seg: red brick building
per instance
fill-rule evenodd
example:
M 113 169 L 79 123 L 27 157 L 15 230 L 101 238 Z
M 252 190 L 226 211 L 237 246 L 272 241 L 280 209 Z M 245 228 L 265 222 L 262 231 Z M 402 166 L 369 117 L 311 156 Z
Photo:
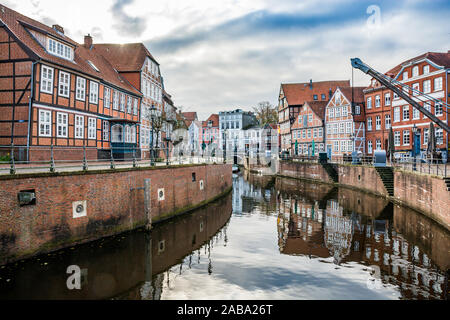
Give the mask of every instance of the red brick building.
M 79 44 L 66 36 L 62 27 L 54 24 L 52 28 L 16 12 L 0 4 L 0 146 L 5 147 L 0 149 L 4 154 L 10 144 L 14 144 L 16 160 L 50 160 L 50 145 L 55 146 L 54 153 L 55 159 L 82 159 L 84 146 L 88 159 L 109 158 L 112 149 L 114 156 L 120 158 L 131 154 L 136 149 L 139 136 L 139 108 L 142 94 L 126 81 L 103 56 L 98 54 L 92 44 L 92 37 L 85 35 L 84 44 Z
M 329 157 L 340 156 L 345 154 L 349 155 L 354 151 L 365 153 L 365 112 L 363 87 L 338 87 L 327 105 L 325 114 L 326 134 L 326 149 Z
M 160 118 L 164 110 L 163 105 L 163 94 L 164 90 L 160 70 L 159 64 L 143 43 L 130 43 L 126 44 L 94 44 L 92 48 L 107 59 L 119 73 L 126 80 L 135 88 L 143 94 L 140 117 L 140 138 L 141 158 L 150 158 L 150 148 L 153 139 L 153 148 L 159 148 L 163 147 L 162 142 L 166 135 L 166 130 L 162 130 L 162 124 L 154 127 L 153 130 L 154 137 L 150 136 L 152 131 L 150 117 L 150 109 L 153 105 L 156 108 L 155 115 Z M 160 157 L 165 153 L 159 152 Z
M 369 152 L 371 144 L 373 149 L 387 149 L 387 143 L 389 124 L 393 127 L 396 158 L 408 157 L 412 155 L 413 141 L 413 130 L 417 130 L 420 134 L 421 154 L 422 158 L 426 156 L 430 120 L 416 109 L 380 84 L 373 78 L 369 87 L 364 90 L 367 107 L 367 125 L 369 125 L 369 119 L 372 118 L 372 130 L 367 129 L 367 146 Z M 386 73 L 390 77 L 414 89 L 426 94 L 427 96 L 420 95 L 409 90 L 404 89 L 412 98 L 441 120 L 448 123 L 448 110 L 444 103 L 448 103 L 449 89 L 449 82 L 448 75 L 450 67 L 450 53 L 428 52 L 403 62 Z M 448 158 L 448 134 L 435 124 L 435 132 L 438 150 L 442 153 L 443 157 Z M 377 119 L 381 119 L 381 126 L 378 125 Z M 373 108 L 368 108 L 370 103 Z
M 293 154 L 294 144 L 292 138 L 291 127 L 300 111 L 300 109 L 306 101 L 324 101 L 328 102 L 334 92 L 338 86 L 350 86 L 350 80 L 325 81 L 313 82 L 311 79 L 309 83 L 301 83 L 281 84 L 280 88 L 278 109 L 279 117 L 278 123 L 279 125 L 281 141 L 280 150 L 283 151 L 287 151 Z
M 292 139 L 294 146 L 294 155 L 308 155 L 313 156 L 319 152 L 325 151 L 325 127 L 324 123 L 325 119 L 325 111 L 327 103 L 326 101 L 307 101 L 300 109 L 300 111 L 296 118 L 294 123 L 291 128 L 292 134 Z M 312 153 L 313 147 L 314 142 L 314 154 Z

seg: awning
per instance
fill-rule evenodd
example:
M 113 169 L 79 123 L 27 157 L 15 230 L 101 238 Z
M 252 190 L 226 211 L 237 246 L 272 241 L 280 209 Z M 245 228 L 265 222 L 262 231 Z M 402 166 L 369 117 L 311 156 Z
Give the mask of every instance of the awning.
M 140 122 L 138 121 L 128 119 L 118 118 L 112 118 L 108 119 L 105 119 L 111 122 L 119 122 L 132 123 L 136 124 Z

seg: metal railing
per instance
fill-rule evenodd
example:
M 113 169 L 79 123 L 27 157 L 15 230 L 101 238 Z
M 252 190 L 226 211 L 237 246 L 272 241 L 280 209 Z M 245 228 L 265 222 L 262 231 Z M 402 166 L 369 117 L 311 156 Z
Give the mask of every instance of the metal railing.
M 31 173 L 56 172 L 67 172 L 129 168 L 162 166 L 173 165 L 198 164 L 232 163 L 232 159 L 225 160 L 221 157 L 208 155 L 175 154 L 166 148 L 153 148 L 153 160 L 150 155 L 152 151 L 148 149 L 128 148 L 114 148 L 112 153 L 109 149 L 101 150 L 94 147 L 72 147 L 50 146 L 35 146 L 28 148 L 20 146 L 16 146 L 4 147 L 0 146 L 0 175 L 9 175 Z M 31 160 L 20 160 L 25 154 L 29 155 Z M 102 157 L 99 159 L 99 150 L 103 152 Z
M 428 174 L 443 177 L 450 177 L 450 163 L 445 163 L 440 159 L 427 158 L 423 159 L 411 157 L 402 157 L 391 161 L 387 158 L 386 162 L 386 166 L 407 171 L 415 172 L 423 174 Z M 375 159 L 373 155 L 360 155 L 354 160 L 351 155 L 333 155 L 331 159 L 327 159 L 328 163 L 352 165 L 356 165 L 375 166 Z M 320 161 L 318 156 L 297 155 L 292 156 L 288 155 L 283 155 L 279 158 L 282 160 L 288 160 L 296 162 L 300 162 L 319 163 Z
M 395 168 L 407 171 L 416 172 L 424 174 L 428 174 L 443 177 L 450 177 L 450 163 L 445 163 L 440 159 L 427 158 L 423 159 L 419 158 L 414 159 L 414 157 L 404 157 L 399 159 L 392 163 L 392 166 Z

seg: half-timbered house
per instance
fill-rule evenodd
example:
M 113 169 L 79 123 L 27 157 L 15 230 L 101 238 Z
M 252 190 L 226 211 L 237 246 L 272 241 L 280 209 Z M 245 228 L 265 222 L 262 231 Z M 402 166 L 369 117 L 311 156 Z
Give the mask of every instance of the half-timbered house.
M 129 43 L 127 44 L 95 44 L 94 48 L 109 61 L 120 74 L 123 77 L 133 86 L 143 94 L 142 98 L 140 118 L 140 139 L 141 158 L 150 158 L 150 148 L 163 148 L 162 140 L 166 135 L 166 130 L 163 130 L 163 123 L 160 123 L 164 109 L 163 104 L 163 97 L 164 89 L 159 64 L 143 43 Z M 154 117 L 153 130 L 152 129 L 152 112 Z M 164 152 L 157 152 L 159 156 L 163 156 Z M 151 111 L 153 105 L 154 111 Z M 152 138 L 152 130 L 154 136 Z
M 308 155 L 313 156 L 320 152 L 325 151 L 325 110 L 327 103 L 326 101 L 307 101 L 301 108 L 292 127 L 292 140 L 294 144 L 294 155 Z
M 346 154 L 350 154 L 354 151 L 365 153 L 365 115 L 364 96 L 363 91 L 364 87 L 338 87 L 326 107 L 325 116 L 326 148 L 329 158 Z
M 92 47 L 92 36 L 85 36 L 83 44 L 79 44 L 65 35 L 62 27 L 58 25 L 50 27 L 16 12 L 0 4 L 0 145 L 3 152 L 13 145 L 16 159 L 29 161 L 40 160 L 49 160 L 52 146 L 55 159 L 81 160 L 85 154 L 88 159 L 109 158 L 112 150 L 115 157 L 129 156 L 136 149 L 138 138 L 139 110 L 141 94 L 114 70 L 111 64 Z

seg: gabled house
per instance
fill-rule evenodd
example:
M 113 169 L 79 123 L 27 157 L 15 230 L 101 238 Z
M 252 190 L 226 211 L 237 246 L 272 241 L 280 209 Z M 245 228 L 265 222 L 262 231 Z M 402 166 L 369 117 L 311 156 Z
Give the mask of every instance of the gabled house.
M 363 87 L 338 87 L 331 98 L 326 107 L 325 116 L 325 129 L 326 149 L 329 158 L 345 155 L 349 155 L 354 151 L 365 154 L 365 112 Z
M 0 4 L 0 78 L 2 82 L 0 96 L 0 146 L 7 147 L 14 144 L 16 159 L 30 161 L 51 159 L 51 146 L 54 146 L 53 154 L 55 159 L 82 160 L 85 148 L 87 159 L 110 158 L 112 152 L 115 158 L 131 157 L 136 150 L 139 137 L 140 102 L 142 94 L 117 72 L 108 60 L 98 53 L 93 46 L 93 40 L 90 35 L 84 36 L 84 44 L 79 44 L 65 35 L 63 27 L 56 25 L 49 27 Z
M 159 64 L 143 43 L 129 43 L 125 44 L 93 44 L 93 49 L 110 62 L 120 75 L 127 82 L 142 93 L 142 100 L 140 116 L 140 134 L 141 138 L 139 142 L 142 158 L 150 158 L 150 147 L 157 148 L 163 148 L 162 141 L 166 134 L 163 129 L 164 125 L 158 121 L 158 125 L 153 127 L 153 133 L 154 137 L 151 136 L 152 129 L 151 118 L 151 108 L 154 106 L 153 117 L 161 117 L 164 110 L 163 94 L 164 90 L 163 81 L 161 76 Z M 158 152 L 158 156 L 162 156 L 166 153 Z
M 301 107 L 299 112 L 291 129 L 292 133 L 292 139 L 294 146 L 294 155 L 306 155 L 313 156 L 320 152 L 325 151 L 325 110 L 327 105 L 327 101 L 308 101 Z
M 372 149 L 387 149 L 388 129 L 387 120 L 379 126 L 376 118 L 379 113 L 368 110 L 380 110 L 386 113 L 385 117 L 389 117 L 389 125 L 393 128 L 395 152 L 394 157 L 399 159 L 412 156 L 412 151 L 414 143 L 414 135 L 418 137 L 417 141 L 420 145 L 420 154 L 421 158 L 426 158 L 429 138 L 430 119 L 397 95 L 380 84 L 373 78 L 370 85 L 365 91 L 365 101 L 375 100 L 375 105 L 371 104 L 372 109 L 367 108 L 368 114 L 372 119 L 367 118 L 367 124 L 372 123 L 372 130 L 368 130 L 367 144 L 368 152 Z M 450 70 L 450 51 L 448 52 L 428 52 L 403 62 L 387 72 L 389 76 L 413 89 L 403 88 L 404 92 L 441 120 L 448 123 L 448 109 L 445 105 L 449 100 L 450 91 L 448 77 Z M 435 124 L 436 149 L 444 159 L 448 159 L 448 136 L 447 132 Z M 378 94 L 381 99 L 381 106 L 376 103 Z M 387 97 L 391 98 L 390 102 Z M 390 111 L 388 116 L 387 111 Z
M 350 80 L 324 81 L 313 82 L 311 79 L 309 83 L 281 83 L 278 99 L 279 103 L 278 106 L 279 124 L 281 140 L 281 151 L 287 151 L 293 154 L 294 141 L 292 139 L 291 128 L 300 110 L 306 101 L 324 101 L 328 102 L 332 94 L 338 86 L 344 87 L 346 86 L 350 86 Z

